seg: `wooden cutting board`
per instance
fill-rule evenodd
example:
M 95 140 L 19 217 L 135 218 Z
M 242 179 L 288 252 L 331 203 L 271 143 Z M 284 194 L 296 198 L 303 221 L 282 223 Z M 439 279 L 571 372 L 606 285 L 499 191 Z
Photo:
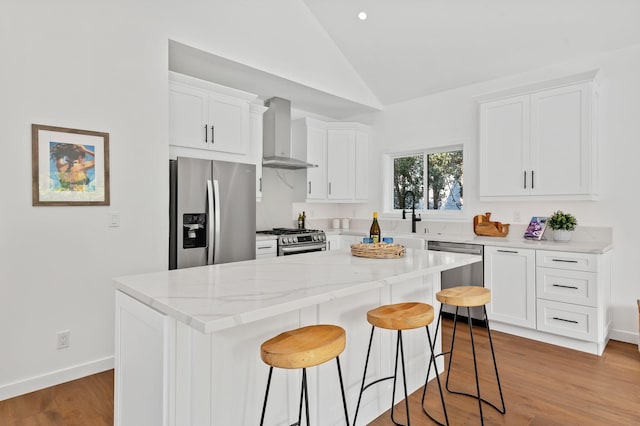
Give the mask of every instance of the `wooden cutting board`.
M 476 215 L 474 218 L 474 233 L 479 236 L 506 237 L 509 231 L 509 224 L 503 224 L 500 222 L 494 222 L 490 221 L 491 212 L 488 212 L 483 215 Z

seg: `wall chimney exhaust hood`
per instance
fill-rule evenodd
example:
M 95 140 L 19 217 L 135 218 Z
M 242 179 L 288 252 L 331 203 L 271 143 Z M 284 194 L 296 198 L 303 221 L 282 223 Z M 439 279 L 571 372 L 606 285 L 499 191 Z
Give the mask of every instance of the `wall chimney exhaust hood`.
M 274 97 L 267 100 L 264 105 L 269 109 L 263 114 L 263 167 L 267 167 L 293 170 L 310 168 L 318 166 L 292 157 L 291 152 L 291 101 L 282 98 Z

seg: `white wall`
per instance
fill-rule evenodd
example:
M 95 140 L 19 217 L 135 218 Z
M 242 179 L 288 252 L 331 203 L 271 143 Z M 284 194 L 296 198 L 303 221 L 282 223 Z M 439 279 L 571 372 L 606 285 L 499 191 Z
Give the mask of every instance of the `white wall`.
M 355 100 L 372 98 L 344 58 L 298 0 L 245 0 L 135 1 L 88 2 L 65 0 L 55 2 L 6 0 L 0 15 L 0 107 L 3 160 L 0 177 L 3 187 L 0 220 L 0 400 L 113 366 L 113 344 L 114 301 L 111 277 L 167 268 L 168 189 L 167 96 L 168 39 L 173 39 Z M 33 123 L 110 132 L 111 207 L 31 207 L 31 144 L 30 127 Z M 59 330 L 71 330 L 71 347 L 57 352 L 55 334 Z M 107 227 L 108 212 L 120 212 L 121 227 Z
M 522 223 L 528 222 L 531 216 L 549 214 L 558 209 L 575 213 L 580 225 L 613 227 L 613 236 L 615 248 L 612 297 L 614 338 L 633 342 L 637 340 L 637 319 L 636 300 L 640 295 L 640 287 L 636 268 L 640 230 L 635 224 L 640 205 L 636 193 L 638 160 L 640 156 L 640 67 L 640 46 L 633 48 L 588 58 L 511 77 L 457 89 L 394 105 L 375 115 L 374 131 L 376 148 L 372 150 L 372 161 L 380 161 L 381 153 L 419 147 L 434 147 L 465 140 L 465 200 L 466 219 L 470 225 L 473 216 L 489 211 L 496 220 L 514 223 L 514 213 L 519 212 Z M 599 166 L 600 202 L 565 202 L 561 201 L 529 202 L 480 202 L 478 195 L 478 109 L 473 97 L 483 94 L 578 73 L 596 68 L 600 69 L 601 94 L 600 103 L 600 132 Z M 380 208 L 381 195 L 374 192 L 369 209 Z M 377 173 L 371 173 L 372 184 L 382 187 Z

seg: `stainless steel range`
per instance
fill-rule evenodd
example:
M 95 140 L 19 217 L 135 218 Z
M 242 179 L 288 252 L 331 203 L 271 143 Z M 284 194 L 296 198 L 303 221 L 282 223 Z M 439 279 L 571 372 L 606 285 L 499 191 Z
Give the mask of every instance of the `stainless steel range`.
M 257 231 L 257 234 L 278 235 L 277 244 L 277 252 L 278 256 L 282 256 L 320 251 L 326 251 L 326 236 L 323 230 L 297 229 L 279 228 L 275 228 L 271 230 Z

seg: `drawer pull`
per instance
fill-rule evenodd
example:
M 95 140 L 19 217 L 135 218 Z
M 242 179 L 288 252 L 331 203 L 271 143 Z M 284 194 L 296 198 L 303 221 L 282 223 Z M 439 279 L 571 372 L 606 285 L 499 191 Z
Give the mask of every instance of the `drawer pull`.
M 578 324 L 578 321 L 573 320 L 569 320 L 557 317 L 553 317 L 554 320 L 556 320 L 570 323 L 577 324 Z
M 260 246 L 256 248 L 260 250 L 265 249 L 271 249 L 274 247 L 270 246 Z
M 578 261 L 576 260 L 558 259 L 554 259 L 556 258 L 552 259 L 553 262 L 557 262 L 572 263 L 578 263 Z
M 573 289 L 577 290 L 579 288 L 575 286 L 562 285 L 560 284 L 554 284 L 551 286 L 563 288 Z
M 504 250 L 498 249 L 497 252 L 504 253 L 508 253 L 517 254 L 518 252 L 519 251 L 508 250 Z

